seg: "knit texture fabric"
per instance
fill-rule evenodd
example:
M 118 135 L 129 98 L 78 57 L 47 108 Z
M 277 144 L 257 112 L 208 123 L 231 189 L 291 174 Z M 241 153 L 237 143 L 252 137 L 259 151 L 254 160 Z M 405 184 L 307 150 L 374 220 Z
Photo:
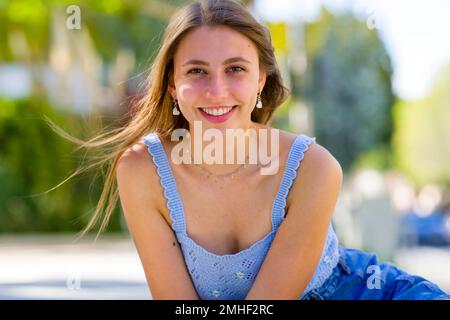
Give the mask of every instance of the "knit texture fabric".
M 144 142 L 147 146 L 157 170 L 166 200 L 172 222 L 171 226 L 180 244 L 190 276 L 200 299 L 205 300 L 244 300 L 251 288 L 279 227 L 285 217 L 286 198 L 296 176 L 298 168 L 310 144 L 315 143 L 315 139 L 303 134 L 297 135 L 290 149 L 282 179 L 274 201 L 271 213 L 272 230 L 262 238 L 249 247 L 234 254 L 220 255 L 210 252 L 190 238 L 186 231 L 186 227 L 183 203 L 177 188 L 171 167 L 160 140 L 156 132 L 152 132 L 144 137 Z M 330 222 L 328 233 L 319 264 L 305 291 L 299 298 L 300 299 L 311 290 L 320 287 L 331 274 L 339 260 L 338 239 Z

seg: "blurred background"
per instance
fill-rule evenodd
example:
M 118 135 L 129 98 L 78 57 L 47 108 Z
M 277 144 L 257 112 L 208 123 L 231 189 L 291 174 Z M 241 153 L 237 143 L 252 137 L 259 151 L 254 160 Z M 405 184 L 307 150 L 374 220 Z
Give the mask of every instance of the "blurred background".
M 342 245 L 377 253 L 382 261 L 390 261 L 407 271 L 434 281 L 445 291 L 450 292 L 450 89 L 450 2 L 443 0 L 414 1 L 336 0 L 255 0 L 243 2 L 270 31 L 281 71 L 292 95 L 277 111 L 272 126 L 295 133 L 303 133 L 313 136 L 336 157 L 344 170 L 344 182 L 332 222 Z M 75 137 L 87 139 L 102 130 L 124 124 L 134 100 L 142 95 L 142 85 L 160 43 L 162 33 L 171 15 L 180 7 L 191 1 L 135 0 L 68 1 L 64 0 L 0 0 L 0 299 L 151 299 L 144 273 L 118 204 L 107 231 L 95 244 L 90 236 L 74 243 L 74 234 L 84 228 L 95 208 L 104 182 L 101 171 L 82 174 L 50 192 L 45 192 L 67 178 L 82 162 L 86 155 L 74 151 L 76 146 L 57 135 L 43 120 L 44 115 Z

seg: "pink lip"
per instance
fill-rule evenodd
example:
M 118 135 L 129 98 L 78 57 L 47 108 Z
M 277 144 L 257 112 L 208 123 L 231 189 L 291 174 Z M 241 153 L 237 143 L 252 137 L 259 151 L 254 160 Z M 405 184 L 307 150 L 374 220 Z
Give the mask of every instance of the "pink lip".
M 218 116 L 216 116 L 210 115 L 206 113 L 200 108 L 199 109 L 201 114 L 209 121 L 215 123 L 219 123 L 224 122 L 230 118 L 234 113 L 237 108 L 237 106 L 233 106 L 232 111 L 231 109 L 228 113 Z M 212 107 L 208 107 L 208 109 L 217 109 L 222 107 L 220 106 L 216 107 L 216 106 Z

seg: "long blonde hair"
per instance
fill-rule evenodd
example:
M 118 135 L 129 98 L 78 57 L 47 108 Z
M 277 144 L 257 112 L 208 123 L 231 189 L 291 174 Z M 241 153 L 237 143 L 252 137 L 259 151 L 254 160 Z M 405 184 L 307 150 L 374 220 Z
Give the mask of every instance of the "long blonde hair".
M 48 119 L 49 124 L 56 133 L 80 146 L 76 150 L 83 148 L 101 150 L 100 155 L 87 165 L 79 167 L 76 171 L 55 188 L 74 176 L 80 173 L 98 166 L 107 165 L 105 183 L 98 203 L 93 216 L 81 233 L 80 238 L 91 230 L 104 212 L 104 216 L 96 239 L 107 226 L 119 198 L 116 182 L 116 168 L 119 159 L 124 152 L 149 132 L 156 132 L 162 138 L 170 137 L 171 133 L 178 128 L 189 128 L 187 120 L 181 114 L 175 117 L 172 114 L 172 99 L 168 91 L 168 80 L 173 71 L 173 57 L 179 43 L 188 32 L 199 26 L 226 26 L 241 33 L 253 42 L 257 48 L 260 66 L 266 73 L 266 83 L 260 95 L 264 108 L 254 108 L 251 115 L 251 120 L 258 123 L 267 124 L 271 121 L 274 112 L 288 97 L 289 91 L 283 84 L 281 76 L 276 61 L 269 31 L 254 18 L 242 4 L 231 0 L 206 0 L 193 3 L 179 9 L 170 20 L 164 34 L 163 40 L 158 53 L 152 65 L 148 79 L 148 87 L 146 95 L 139 101 L 135 110 L 127 124 L 123 126 L 100 134 L 87 141 L 83 141 L 68 134 Z

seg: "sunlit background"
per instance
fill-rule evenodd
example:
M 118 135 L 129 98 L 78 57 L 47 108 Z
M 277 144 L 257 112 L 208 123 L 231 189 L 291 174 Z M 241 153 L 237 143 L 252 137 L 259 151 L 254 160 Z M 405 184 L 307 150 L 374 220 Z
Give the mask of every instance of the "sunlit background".
M 333 217 L 333 224 L 342 245 L 377 253 L 381 261 L 393 262 L 403 269 L 436 282 L 443 290 L 450 292 L 450 131 L 450 2 L 443 0 L 414 1 L 336 0 L 243 0 L 259 21 L 269 28 L 280 68 L 292 96 L 277 111 L 272 126 L 295 133 L 304 133 L 314 137 L 335 156 L 345 171 L 344 183 Z M 43 114 L 74 136 L 84 139 L 92 137 L 102 129 L 124 124 L 134 101 L 142 95 L 143 83 L 161 40 L 162 33 L 175 9 L 191 1 L 135 0 L 70 1 L 62 0 L 0 0 L 0 299 L 151 299 L 144 273 L 118 204 L 107 232 L 94 244 L 90 238 L 74 243 L 74 235 L 87 223 L 95 208 L 104 181 L 100 172 L 89 172 L 70 180 L 55 190 L 45 193 L 69 176 L 82 162 L 85 155 L 50 129 L 43 119 Z

